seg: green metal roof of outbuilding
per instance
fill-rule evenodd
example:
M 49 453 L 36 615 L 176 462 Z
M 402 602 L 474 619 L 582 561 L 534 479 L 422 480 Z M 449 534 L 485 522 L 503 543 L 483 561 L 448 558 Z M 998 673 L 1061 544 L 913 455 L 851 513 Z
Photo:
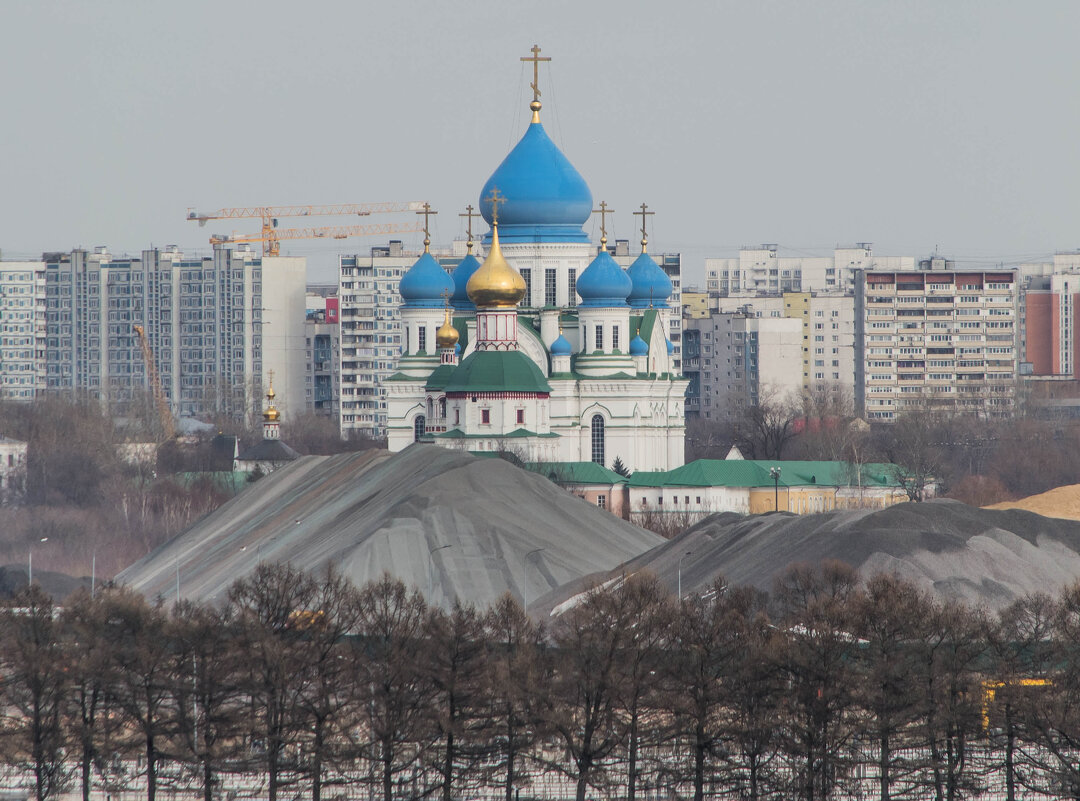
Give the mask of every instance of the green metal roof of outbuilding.
M 860 466 L 838 461 L 717 460 L 700 459 L 672 470 L 645 473 L 637 472 L 630 478 L 630 487 L 684 486 L 710 487 L 719 486 L 758 487 L 772 487 L 776 483 L 785 487 L 808 486 L 897 486 L 896 467 L 886 464 L 865 464 Z M 780 469 L 779 482 L 774 482 L 770 471 L 774 466 Z
M 526 466 L 531 470 L 541 474 L 558 483 L 581 484 L 612 484 L 628 482 L 626 478 L 600 464 L 589 461 L 571 462 L 531 463 Z

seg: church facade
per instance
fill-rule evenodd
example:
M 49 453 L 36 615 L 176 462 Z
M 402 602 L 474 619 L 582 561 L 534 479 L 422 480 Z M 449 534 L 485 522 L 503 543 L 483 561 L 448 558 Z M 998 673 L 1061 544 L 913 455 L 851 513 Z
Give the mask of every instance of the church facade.
M 388 443 L 392 452 L 419 441 L 478 452 L 509 451 L 532 463 L 593 462 L 610 467 L 617 459 L 630 470 L 668 470 L 683 465 L 685 380 L 674 367 L 668 320 L 680 310 L 668 308 L 672 282 L 646 251 L 646 207 L 642 206 L 642 252 L 627 270 L 617 265 L 607 249 L 605 227 L 607 208 L 601 203 L 601 241 L 598 249 L 581 228 L 593 212 L 593 197 L 583 178 L 549 138 L 541 122 L 539 95 L 534 71 L 532 118 L 526 133 L 483 186 L 479 210 L 491 229 L 485 236 L 486 257 L 482 265 L 470 252 L 450 276 L 426 251 L 401 280 L 403 348 L 396 373 L 387 381 Z

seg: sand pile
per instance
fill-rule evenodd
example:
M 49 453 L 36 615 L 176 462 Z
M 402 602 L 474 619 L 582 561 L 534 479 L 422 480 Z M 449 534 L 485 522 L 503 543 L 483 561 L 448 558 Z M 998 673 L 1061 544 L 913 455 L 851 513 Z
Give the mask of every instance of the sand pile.
M 388 572 L 426 593 L 435 602 L 448 607 L 454 599 L 486 605 L 508 591 L 522 598 L 527 577 L 530 600 L 588 573 L 607 570 L 656 546 L 662 539 L 564 491 L 544 477 L 517 468 L 501 459 L 483 459 L 433 446 L 413 446 L 398 454 L 377 451 L 324 457 L 306 457 L 268 475 L 186 531 L 121 573 L 116 579 L 151 597 L 175 598 L 178 572 L 181 597 L 202 601 L 220 600 L 235 579 L 250 573 L 260 561 L 287 562 L 307 571 L 321 572 L 329 564 L 359 585 Z
M 1019 509 L 1030 511 L 1043 516 L 1072 520 L 1080 520 L 1080 484 L 1058 487 L 1043 493 L 1016 500 L 991 505 L 983 508 L 996 510 Z
M 845 511 L 799 516 L 781 513 L 744 517 L 729 513 L 711 516 L 681 535 L 626 564 L 625 570 L 650 569 L 673 591 L 677 588 L 680 562 L 683 593 L 704 590 L 721 574 L 730 582 L 772 590 L 775 578 L 793 563 L 817 564 L 826 558 L 847 562 L 865 576 L 880 572 L 896 573 L 934 594 L 999 609 L 1022 595 L 1038 591 L 1052 593 L 1080 578 L 1080 522 L 1048 518 L 1024 511 L 982 510 L 949 499 L 918 504 L 907 503 L 876 511 Z M 536 611 L 547 610 L 574 595 L 586 582 L 579 582 L 554 592 L 536 605 Z M 586 580 L 605 580 L 622 570 Z

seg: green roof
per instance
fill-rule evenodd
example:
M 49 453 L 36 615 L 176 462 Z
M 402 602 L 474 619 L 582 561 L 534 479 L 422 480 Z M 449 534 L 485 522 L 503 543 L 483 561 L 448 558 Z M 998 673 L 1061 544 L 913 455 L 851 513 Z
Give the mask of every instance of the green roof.
M 557 482 L 573 484 L 607 484 L 624 483 L 628 479 L 596 462 L 587 462 L 567 462 L 531 463 L 527 465 L 528 469 L 541 474 Z
M 430 375 L 427 380 L 425 387 L 426 390 L 431 390 L 438 391 L 443 389 L 449 381 L 452 374 L 456 368 L 456 365 L 448 364 L 440 364 Z
M 646 343 L 651 345 L 651 338 L 653 329 L 657 322 L 658 318 L 658 312 L 654 309 L 649 309 L 642 314 L 637 333 Z
M 458 346 L 459 345 L 462 353 L 464 353 L 469 344 L 468 333 L 468 322 L 472 318 L 461 316 L 453 318 L 452 324 L 459 334 Z
M 529 357 L 520 351 L 475 351 L 461 361 L 450 377 L 444 391 L 448 393 L 461 392 L 523 392 L 550 393 L 550 387 L 542 371 Z
M 865 464 L 860 467 L 843 462 L 833 461 L 708 460 L 701 459 L 666 472 L 635 473 L 630 480 L 630 486 L 654 487 L 659 486 L 699 486 L 773 487 L 775 482 L 770 473 L 772 467 L 780 468 L 779 486 L 789 487 L 821 485 L 826 486 L 858 486 L 860 476 L 863 487 L 897 486 L 895 466 L 887 464 Z

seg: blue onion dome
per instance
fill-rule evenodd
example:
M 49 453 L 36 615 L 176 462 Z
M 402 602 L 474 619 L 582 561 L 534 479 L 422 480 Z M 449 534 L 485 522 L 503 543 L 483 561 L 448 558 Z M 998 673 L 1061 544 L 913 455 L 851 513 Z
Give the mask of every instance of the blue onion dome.
M 461 344 L 460 341 L 455 343 L 454 347 L 454 351 L 456 355 L 460 355 L 462 350 Z
M 668 356 L 673 355 L 674 351 L 674 345 L 670 340 L 666 340 L 666 344 Z
M 577 279 L 576 290 L 582 300 L 581 307 L 620 307 L 626 305 L 626 299 L 633 287 L 632 282 L 625 271 L 616 263 L 607 250 L 603 249 Z
M 631 278 L 633 286 L 628 299 L 631 307 L 636 309 L 659 308 L 668 308 L 667 301 L 674 289 L 669 277 L 644 249 L 627 270 L 627 274 Z
M 454 292 L 454 282 L 446 271 L 429 252 L 425 252 L 400 280 L 399 291 L 404 302 L 403 306 L 410 308 L 441 308 L 445 302 L 445 298 Z
M 452 277 L 454 285 L 454 291 L 451 300 L 451 304 L 457 311 L 476 311 L 475 305 L 469 298 L 467 292 L 467 284 L 472 275 L 480 267 L 480 263 L 470 251 L 459 263 L 454 270 Z
M 591 191 L 583 178 L 546 133 L 537 112 L 524 135 L 483 186 L 480 196 L 480 210 L 486 222 L 492 224 L 491 193 L 496 188 L 505 199 L 498 212 L 500 234 L 504 242 L 529 241 L 588 241 L 582 226 L 591 214 L 593 202 Z
M 559 337 L 553 341 L 549 349 L 552 356 L 569 356 L 572 352 L 572 348 L 569 342 L 561 332 L 560 333 Z
M 629 346 L 629 354 L 632 356 L 643 356 L 648 354 L 648 345 L 639 335 L 635 335 Z

